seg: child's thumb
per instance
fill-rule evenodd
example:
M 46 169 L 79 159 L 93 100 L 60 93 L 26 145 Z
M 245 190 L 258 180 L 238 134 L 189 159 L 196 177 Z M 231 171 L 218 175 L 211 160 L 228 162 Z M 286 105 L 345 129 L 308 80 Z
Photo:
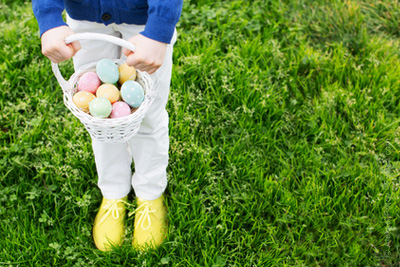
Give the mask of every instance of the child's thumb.
M 75 56 L 75 55 L 81 48 L 81 46 L 79 42 L 78 41 L 74 41 L 76 42 L 73 42 L 67 45 L 69 47 L 71 55 L 71 57 L 74 56 Z
M 80 42 L 78 41 L 73 42 L 71 44 L 73 49 L 75 53 L 79 51 L 81 48 Z

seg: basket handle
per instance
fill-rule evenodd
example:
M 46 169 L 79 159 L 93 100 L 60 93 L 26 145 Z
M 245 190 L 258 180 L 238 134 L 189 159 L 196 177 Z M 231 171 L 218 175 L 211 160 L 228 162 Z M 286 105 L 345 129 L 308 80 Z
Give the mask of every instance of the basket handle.
M 117 37 L 108 35 L 107 34 L 91 33 L 77 33 L 79 34 L 74 34 L 67 37 L 66 38 L 64 43 L 69 44 L 75 41 L 86 40 L 92 40 L 107 41 L 114 44 L 118 45 L 132 51 L 133 53 L 135 50 L 135 45 L 127 41 Z M 68 88 L 68 82 L 65 80 L 60 71 L 57 63 L 55 63 L 51 62 L 52 69 L 55 76 L 57 80 L 61 86 L 64 91 Z
M 118 45 L 132 51 L 133 53 L 135 50 L 135 45 L 123 39 L 113 36 L 105 34 L 93 33 L 77 33 L 79 34 L 75 34 L 68 36 L 65 40 L 66 44 L 69 44 L 75 41 L 86 40 L 92 40 L 107 41 L 114 44 Z

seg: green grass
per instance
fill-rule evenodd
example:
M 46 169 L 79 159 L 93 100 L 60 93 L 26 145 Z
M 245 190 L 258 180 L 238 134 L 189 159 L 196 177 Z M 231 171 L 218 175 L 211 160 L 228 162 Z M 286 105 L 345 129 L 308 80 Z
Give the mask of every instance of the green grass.
M 139 253 L 131 249 L 132 217 L 128 221 L 127 236 L 123 247 L 111 253 L 103 253 L 95 249 L 91 236 L 92 224 L 101 200 L 89 136 L 78 120 L 69 113 L 62 101 L 62 92 L 51 71 L 50 62 L 41 55 L 37 26 L 28 1 L 5 1 L 0 4 L 0 255 L 0 266 L 396 266 L 400 265 L 400 175 L 400 74 L 400 5 L 398 1 L 360 0 L 344 1 L 295 1 L 291 0 L 231 1 L 187 0 L 184 4 L 182 17 L 178 26 L 179 38 L 174 51 L 174 71 L 169 104 L 171 145 L 167 199 L 169 210 L 169 237 L 160 250 Z M 61 64 L 66 78 L 73 73 L 72 63 Z

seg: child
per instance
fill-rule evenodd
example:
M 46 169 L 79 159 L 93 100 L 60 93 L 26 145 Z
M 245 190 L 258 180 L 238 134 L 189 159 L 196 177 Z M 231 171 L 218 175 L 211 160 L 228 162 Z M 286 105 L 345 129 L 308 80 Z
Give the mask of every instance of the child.
M 98 185 L 104 197 L 94 222 L 93 237 L 97 248 L 103 251 L 110 251 L 113 246 L 121 245 L 123 238 L 127 196 L 132 186 L 136 195 L 137 207 L 135 214 L 133 246 L 138 249 L 159 246 L 165 238 L 166 224 L 166 210 L 163 198 L 163 193 L 167 185 L 166 171 L 168 160 L 169 139 L 168 134 L 168 114 L 165 108 L 167 103 L 171 76 L 173 46 L 176 40 L 175 26 L 180 17 L 183 0 L 128 0 L 124 1 L 110 0 L 32 0 L 33 10 L 39 25 L 42 44 L 42 53 L 52 61 L 56 63 L 73 58 L 75 70 L 86 63 L 98 61 L 103 58 L 126 58 L 128 65 L 157 76 L 157 96 L 144 118 L 137 134 L 126 144 L 106 144 L 92 138 L 92 144 L 98 175 Z M 134 53 L 123 48 L 123 56 L 120 48 L 110 43 L 98 41 L 86 41 L 76 42 L 66 45 L 64 41 L 65 37 L 78 32 L 89 32 L 102 33 L 120 37 L 133 43 L 137 47 Z M 67 14 L 67 23 L 63 22 L 62 13 L 65 7 Z M 135 164 L 135 174 L 131 175 L 132 156 Z

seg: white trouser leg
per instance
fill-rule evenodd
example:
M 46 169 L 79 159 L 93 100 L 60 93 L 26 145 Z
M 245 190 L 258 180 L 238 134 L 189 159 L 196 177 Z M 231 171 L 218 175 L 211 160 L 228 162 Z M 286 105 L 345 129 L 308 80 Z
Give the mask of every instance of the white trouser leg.
M 170 45 L 167 45 L 166 55 L 163 64 L 152 77 L 157 87 L 157 96 L 145 116 L 137 134 L 129 142 L 133 156 L 135 165 L 135 172 L 132 178 L 132 183 L 136 196 L 142 199 L 149 200 L 154 200 L 161 196 L 165 190 L 167 185 L 167 176 L 166 169 L 168 164 L 169 134 L 168 128 L 169 118 L 166 109 L 169 92 L 171 78 L 173 46 L 176 40 L 176 32 Z M 117 25 L 119 31 L 124 39 L 128 39 L 136 34 L 131 31 L 131 28 L 128 24 Z
M 92 143 L 99 180 L 98 185 L 104 197 L 108 199 L 116 199 L 124 197 L 129 193 L 131 183 L 137 196 L 146 200 L 152 200 L 158 198 L 164 191 L 167 185 L 166 169 L 168 164 L 169 139 L 168 134 L 168 114 L 165 108 L 168 98 L 172 66 L 172 56 L 173 44 L 176 38 L 176 33 L 173 42 L 168 46 L 164 64 L 152 77 L 156 80 L 158 95 L 148 111 L 136 136 L 129 141 L 130 151 L 127 144 L 106 144 L 93 139 Z M 120 58 L 120 48 L 106 42 L 92 41 L 81 42 L 82 48 L 74 58 L 75 69 L 84 64 L 106 58 Z M 122 37 L 128 39 L 143 30 L 144 26 L 122 24 L 105 26 L 97 23 L 73 20 L 67 17 L 67 22 L 74 32 L 99 32 Z M 131 179 L 131 170 L 132 156 L 129 152 L 132 151 L 135 164 L 135 173 Z

